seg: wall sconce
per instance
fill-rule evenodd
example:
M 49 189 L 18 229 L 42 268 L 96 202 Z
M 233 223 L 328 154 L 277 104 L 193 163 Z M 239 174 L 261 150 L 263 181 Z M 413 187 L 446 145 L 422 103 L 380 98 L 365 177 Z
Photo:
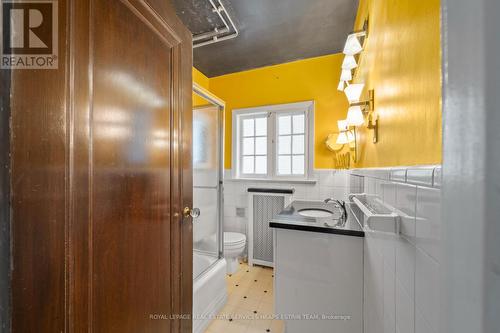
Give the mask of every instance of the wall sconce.
M 338 121 L 338 133 L 333 133 L 328 136 L 325 143 L 328 149 L 336 153 L 335 157 L 339 167 L 345 168 L 349 168 L 349 163 L 351 152 L 355 163 L 357 159 L 356 131 L 354 127 L 349 127 L 346 119 Z M 349 148 L 349 152 L 341 153 L 343 149 L 347 144 Z M 342 160 L 342 163 L 338 162 Z
M 340 81 L 338 87 L 338 91 L 343 91 L 347 83 L 353 79 L 352 70 L 358 67 L 358 64 L 355 56 L 363 50 L 364 46 L 364 42 L 368 34 L 368 18 L 364 22 L 363 29 L 359 31 L 355 31 L 348 35 L 344 47 L 343 52 L 345 56 L 341 66 L 342 70 L 340 77 Z
M 354 141 L 355 141 L 354 133 L 349 128 L 347 119 L 343 120 L 339 120 L 338 123 L 339 134 L 337 138 L 336 143 L 342 145 L 350 143 Z
M 361 52 L 363 49 L 364 38 L 366 38 L 368 34 L 368 18 L 364 21 L 362 30 L 358 31 L 355 31 L 348 35 L 343 51 L 344 54 L 348 56 L 352 56 Z M 363 41 L 360 41 L 360 38 L 363 38 Z
M 344 91 L 349 103 L 346 119 L 338 121 L 339 133 L 330 134 L 327 139 L 326 144 L 328 148 L 336 153 L 340 152 L 345 145 L 349 145 L 350 150 L 354 153 L 354 162 L 358 161 L 357 151 L 356 128 L 365 124 L 365 117 L 367 117 L 366 129 L 373 130 L 373 143 L 378 143 L 378 117 L 373 115 L 374 107 L 374 90 L 369 90 L 369 96 L 368 100 L 360 101 L 362 93 L 365 87 L 365 83 L 348 83 L 353 80 L 352 70 L 356 71 L 358 67 L 359 55 L 363 50 L 368 34 L 368 17 L 364 22 L 362 31 L 356 31 L 348 35 L 343 51 L 345 55 L 341 67 L 341 71 L 339 83 L 337 89 L 340 91 Z
M 344 92 L 350 104 L 352 103 L 359 102 L 362 92 L 364 88 L 364 83 L 357 83 L 355 84 L 347 84 L 347 87 L 345 87 Z
M 372 142 L 377 144 L 378 140 L 378 116 L 374 121 L 371 113 L 374 109 L 374 90 L 369 90 L 369 99 L 365 101 L 359 101 L 351 103 L 347 114 L 347 126 L 360 126 L 364 124 L 364 116 L 369 114 L 367 128 L 374 131 L 373 136 Z
M 360 53 L 363 49 L 363 47 L 359 39 L 361 37 L 365 37 L 366 35 L 366 31 L 362 30 L 364 31 L 360 31 L 354 32 L 348 35 L 343 51 L 344 54 L 347 55 L 351 56 Z

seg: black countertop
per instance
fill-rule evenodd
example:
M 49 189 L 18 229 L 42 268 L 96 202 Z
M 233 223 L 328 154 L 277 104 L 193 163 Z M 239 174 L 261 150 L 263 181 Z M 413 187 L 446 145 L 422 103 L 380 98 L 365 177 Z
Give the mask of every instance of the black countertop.
M 340 211 L 338 207 L 333 202 L 325 203 L 322 201 L 294 201 L 274 218 L 270 221 L 269 226 L 272 228 L 276 228 L 303 231 L 326 233 L 360 237 L 364 237 L 364 233 L 358 221 L 351 210 L 351 204 L 346 203 L 348 219 L 344 224 L 339 223 Z M 313 208 L 333 212 L 333 216 L 327 217 L 308 217 L 300 215 L 299 211 L 307 208 Z

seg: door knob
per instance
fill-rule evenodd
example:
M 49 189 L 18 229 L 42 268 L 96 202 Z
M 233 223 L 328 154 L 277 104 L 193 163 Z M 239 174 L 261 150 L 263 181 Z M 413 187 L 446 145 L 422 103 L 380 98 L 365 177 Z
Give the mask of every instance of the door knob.
M 192 218 L 196 218 L 200 216 L 200 209 L 198 208 L 194 208 L 190 209 L 189 207 L 185 207 L 183 211 L 184 217 L 188 217 L 191 216 Z

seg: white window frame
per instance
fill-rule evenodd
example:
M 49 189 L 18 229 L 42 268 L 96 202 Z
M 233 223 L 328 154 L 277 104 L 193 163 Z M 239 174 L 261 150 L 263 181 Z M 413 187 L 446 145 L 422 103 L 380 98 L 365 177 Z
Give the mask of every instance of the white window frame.
M 233 109 L 232 114 L 232 177 L 235 179 L 248 179 L 289 180 L 309 180 L 313 171 L 314 155 L 314 101 L 305 101 L 302 102 L 272 105 L 237 109 Z M 277 168 L 277 146 L 274 142 L 278 136 L 276 118 L 276 114 L 281 113 L 285 113 L 300 112 L 304 112 L 305 118 L 305 155 L 304 175 L 278 175 Z M 267 114 L 269 118 L 267 126 L 268 130 L 267 145 L 267 174 L 264 175 L 252 174 L 245 175 L 240 173 L 242 156 L 241 153 L 241 118 L 248 117 L 258 114 Z

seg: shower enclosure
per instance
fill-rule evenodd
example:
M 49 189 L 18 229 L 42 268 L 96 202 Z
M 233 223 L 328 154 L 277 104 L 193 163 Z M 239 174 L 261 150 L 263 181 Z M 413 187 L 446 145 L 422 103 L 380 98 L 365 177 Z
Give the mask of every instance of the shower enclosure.
M 193 183 L 193 207 L 199 207 L 201 214 L 193 220 L 193 332 L 203 332 L 210 321 L 210 316 L 216 314 L 225 303 L 227 296 L 225 280 L 226 264 L 222 255 L 223 247 L 222 231 L 223 205 L 223 135 L 224 103 L 220 100 L 196 84 L 193 87 Z

